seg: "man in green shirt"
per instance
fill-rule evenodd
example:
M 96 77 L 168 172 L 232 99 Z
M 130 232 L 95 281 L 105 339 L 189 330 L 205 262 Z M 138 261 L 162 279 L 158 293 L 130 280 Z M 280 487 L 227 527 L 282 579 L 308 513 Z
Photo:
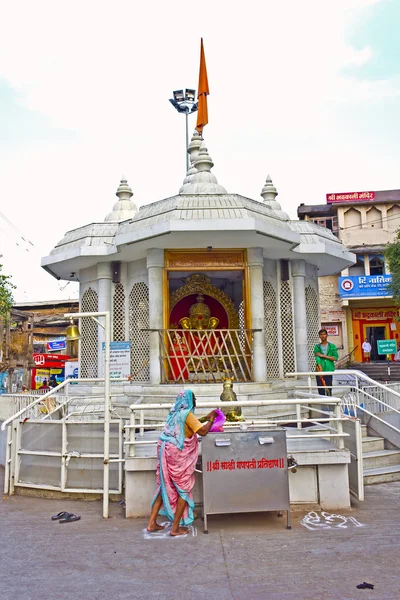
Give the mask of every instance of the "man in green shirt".
M 314 353 L 316 364 L 316 370 L 324 372 L 335 372 L 335 361 L 338 360 L 338 352 L 336 346 L 328 341 L 328 333 L 326 329 L 323 328 L 319 331 L 320 343 L 314 346 Z M 319 395 L 332 395 L 332 383 L 333 375 L 316 376 Z

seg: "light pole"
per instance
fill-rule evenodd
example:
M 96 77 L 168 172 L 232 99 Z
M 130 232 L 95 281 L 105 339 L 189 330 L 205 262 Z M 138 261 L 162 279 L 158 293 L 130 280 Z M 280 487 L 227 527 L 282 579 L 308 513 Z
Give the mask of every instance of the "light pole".
M 180 113 L 184 113 L 186 118 L 186 173 L 189 169 L 189 164 L 188 147 L 189 143 L 188 122 L 188 115 L 193 113 L 197 111 L 198 105 L 195 100 L 195 90 L 186 88 L 185 91 L 181 90 L 177 90 L 173 92 L 173 99 L 169 99 L 169 100 L 176 110 Z
M 90 317 L 101 327 L 105 330 L 105 362 L 104 366 L 105 370 L 104 375 L 104 457 L 103 480 L 103 517 L 108 519 L 109 513 L 109 472 L 110 450 L 110 353 L 111 331 L 110 311 L 102 312 L 72 313 L 63 314 L 65 317 L 73 319 L 79 318 Z M 79 339 L 80 335 L 77 329 L 74 339 Z M 104 318 L 104 323 L 101 323 L 97 318 Z

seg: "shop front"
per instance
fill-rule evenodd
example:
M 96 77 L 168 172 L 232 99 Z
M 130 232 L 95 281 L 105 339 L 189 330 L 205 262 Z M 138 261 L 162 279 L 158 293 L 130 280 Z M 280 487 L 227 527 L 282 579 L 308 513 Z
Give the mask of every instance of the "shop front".
M 355 349 L 354 353 L 356 362 L 365 362 L 365 356 L 362 347 L 363 341 L 368 340 L 371 345 L 371 350 L 370 357 L 371 361 L 384 361 L 388 359 L 387 355 L 378 354 L 378 341 L 392 339 L 398 341 L 400 338 L 400 324 L 396 320 L 399 314 L 399 309 L 395 307 L 382 307 L 372 308 L 369 307 L 365 308 L 351 308 L 351 323 L 353 338 L 353 342 Z M 394 359 L 394 355 L 389 355 L 390 360 Z
M 44 354 L 34 354 L 33 359 L 36 366 L 32 369 L 31 388 L 33 390 L 40 389 L 43 385 L 47 384 L 54 387 L 64 381 L 65 375 L 65 362 L 71 358 L 66 355 Z

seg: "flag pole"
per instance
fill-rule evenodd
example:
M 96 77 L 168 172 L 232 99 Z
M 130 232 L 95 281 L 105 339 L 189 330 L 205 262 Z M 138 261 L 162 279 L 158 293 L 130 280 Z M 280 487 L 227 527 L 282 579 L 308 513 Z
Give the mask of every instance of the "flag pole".
M 189 168 L 189 156 L 188 152 L 189 140 L 188 123 L 188 119 L 189 107 L 187 107 L 186 110 L 185 114 L 186 124 L 186 173 L 188 172 Z

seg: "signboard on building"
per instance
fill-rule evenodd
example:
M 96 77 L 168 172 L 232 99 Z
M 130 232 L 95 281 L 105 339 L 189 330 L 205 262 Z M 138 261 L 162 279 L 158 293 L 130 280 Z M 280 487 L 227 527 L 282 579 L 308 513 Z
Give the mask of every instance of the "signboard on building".
M 354 309 L 352 312 L 352 316 L 353 320 L 368 321 L 394 320 L 398 315 L 397 309 L 379 308 L 375 309 L 371 308 L 364 309 Z
M 324 325 L 323 327 L 327 330 L 328 334 L 328 336 L 338 336 L 339 334 L 339 325 Z
M 339 287 L 340 297 L 345 299 L 349 298 L 372 297 L 387 297 L 392 295 L 390 287 L 392 280 L 392 276 L 390 275 L 372 275 L 341 277 L 339 277 Z
M 396 354 L 397 350 L 397 344 L 396 340 L 378 340 L 377 342 L 378 354 L 384 355 L 391 354 Z
M 110 379 L 127 379 L 130 375 L 130 342 L 110 342 Z M 102 348 L 104 354 L 105 349 L 105 344 L 103 341 Z M 104 365 L 102 369 L 104 372 Z
M 62 363 L 66 361 L 70 357 L 65 355 L 43 354 L 34 354 L 33 359 L 36 365 L 36 366 L 45 368 L 52 367 L 58 367 Z
M 65 338 L 60 340 L 56 340 L 48 342 L 47 343 L 47 349 L 50 351 L 57 351 L 66 349 L 67 346 Z
M 65 364 L 65 379 L 73 379 L 71 378 L 77 379 L 79 376 L 79 365 L 78 361 L 66 361 Z
M 370 201 L 375 199 L 375 192 L 348 192 L 346 193 L 331 193 L 326 195 L 326 202 L 330 204 L 331 203 L 342 203 L 363 202 Z

